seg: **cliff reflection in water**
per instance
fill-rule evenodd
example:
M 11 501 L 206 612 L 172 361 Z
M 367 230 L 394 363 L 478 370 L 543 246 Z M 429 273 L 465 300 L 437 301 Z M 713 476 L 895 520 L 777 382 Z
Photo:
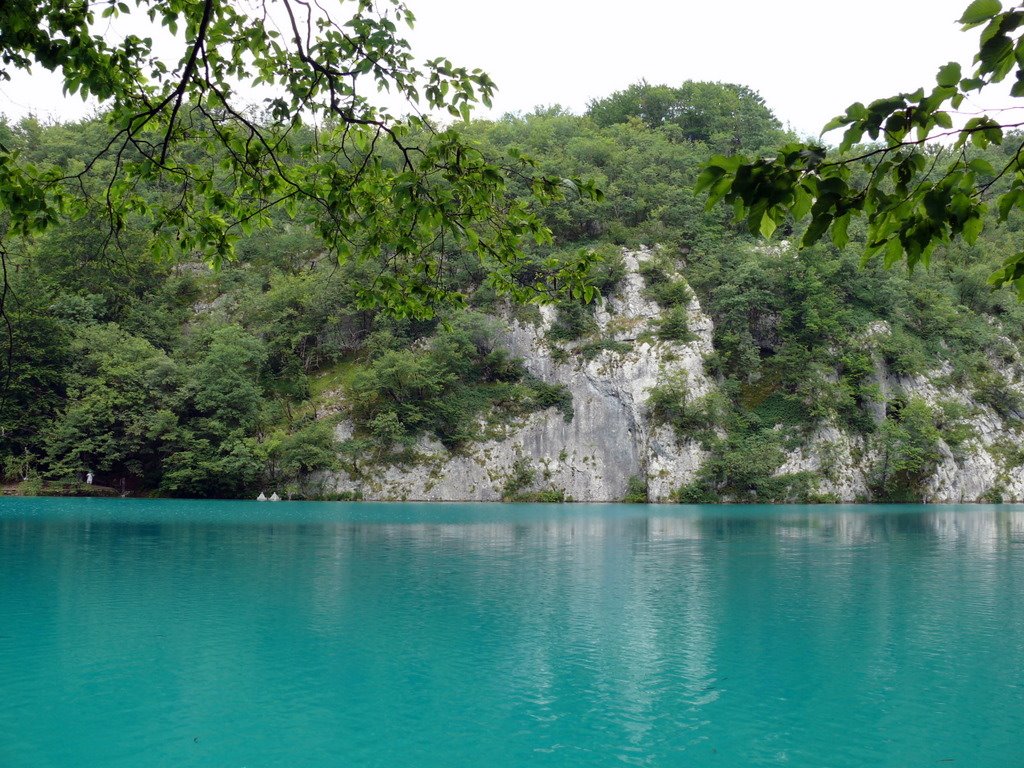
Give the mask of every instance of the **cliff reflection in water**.
M 944 545 L 957 544 L 988 549 L 1024 543 L 1024 510 L 939 509 L 928 512 L 830 512 L 786 512 L 787 507 L 774 507 L 775 515 L 729 517 L 729 507 L 717 507 L 707 516 L 640 516 L 633 518 L 566 518 L 527 523 L 502 522 L 484 523 L 412 523 L 326 526 L 330 529 L 349 531 L 356 537 L 398 538 L 431 546 L 446 542 L 462 542 L 484 550 L 527 541 L 538 543 L 545 541 L 560 544 L 610 538 L 633 542 L 659 542 L 705 540 L 725 541 L 750 536 L 779 540 L 805 539 L 848 546 L 887 542 L 909 535 L 922 536 Z
M 426 522 L 376 521 L 244 523 L 232 515 L 199 524 L 182 517 L 120 522 L 112 516 L 0 517 L 0 756 L 38 748 L 27 764 L 129 765 L 117 745 L 146 745 L 157 754 L 199 765 L 296 763 L 295 739 L 307 764 L 476 764 L 500 752 L 508 765 L 679 764 L 681 752 L 731 765 L 778 763 L 828 754 L 835 765 L 922 764 L 949 759 L 975 765 L 1010 764 L 977 759 L 979 752 L 1015 760 L 1016 721 L 1024 706 L 1024 510 L 1017 508 L 712 508 L 698 510 L 652 507 L 574 509 L 525 507 L 518 523 L 509 510 L 431 511 Z M 203 761 L 173 751 L 202 733 Z M 67 739 L 47 738 L 60 723 Z

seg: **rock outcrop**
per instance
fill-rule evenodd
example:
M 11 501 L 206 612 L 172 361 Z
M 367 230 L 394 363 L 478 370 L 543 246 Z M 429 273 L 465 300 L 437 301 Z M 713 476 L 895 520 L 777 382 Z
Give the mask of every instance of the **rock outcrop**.
M 940 439 L 938 448 L 941 458 L 922 489 L 922 500 L 931 503 L 968 503 L 988 501 L 1024 502 L 1024 454 L 1019 447 L 1024 426 L 1024 414 L 1000 414 L 965 388 L 949 385 L 952 370 L 947 366 L 924 375 L 898 377 L 889 371 L 881 355 L 873 351 L 874 383 L 878 390 L 878 400 L 866 406 L 879 423 L 886 418 L 887 404 L 895 398 L 906 400 L 918 397 L 938 412 L 948 403 L 957 404 L 964 415 L 958 431 L 969 436 L 954 448 L 944 439 Z M 801 446 L 791 452 L 778 472 L 812 472 L 818 480 L 818 493 L 843 501 L 871 501 L 871 475 L 880 458 L 877 442 L 828 426 L 819 429 Z M 1007 389 L 1024 396 L 1019 365 L 1008 365 L 1003 361 L 991 361 L 995 372 Z M 873 349 L 890 331 L 886 323 L 877 320 L 868 327 L 865 343 Z
M 645 406 L 649 392 L 657 383 L 684 376 L 691 398 L 706 394 L 714 385 L 704 371 L 703 357 L 712 351 L 713 325 L 694 296 L 687 307 L 688 323 L 694 339 L 688 343 L 662 342 L 655 337 L 655 322 L 661 313 L 658 305 L 645 296 L 639 264 L 652 256 L 649 250 L 624 253 L 626 273 L 614 296 L 601 303 L 595 312 L 601 338 L 620 343 L 587 356 L 574 349 L 560 360 L 544 339 L 556 312 L 552 307 L 541 307 L 541 323 L 534 325 L 509 320 L 502 342 L 515 355 L 522 358 L 528 371 L 546 382 L 563 384 L 572 395 L 573 413 L 570 421 L 554 408 L 533 414 L 511 427 L 503 438 L 470 445 L 461 453 L 453 454 L 435 441 L 423 439 L 417 446 L 418 460 L 412 465 L 383 466 L 353 474 L 342 472 L 329 479 L 334 491 L 360 491 L 365 499 L 450 500 L 488 501 L 501 499 L 515 479 L 532 478 L 517 491 L 556 494 L 578 501 L 620 501 L 626 495 L 630 480 L 646 487 L 651 501 L 667 501 L 671 491 L 691 478 L 699 468 L 705 453 L 695 441 L 678 441 L 669 426 L 652 426 Z M 348 437 L 352 426 L 341 424 L 338 437 Z
M 670 426 L 652 423 L 647 403 L 651 390 L 660 383 L 684 381 L 689 400 L 703 396 L 717 387 L 705 369 L 704 358 L 713 352 L 713 325 L 694 296 L 686 308 L 692 340 L 684 343 L 659 340 L 656 330 L 662 311 L 647 295 L 640 267 L 656 253 L 645 249 L 624 253 L 626 273 L 614 294 L 596 307 L 597 335 L 607 343 L 589 349 L 581 342 L 556 349 L 545 339 L 557 310 L 543 306 L 537 324 L 506 319 L 500 342 L 540 380 L 564 385 L 572 395 L 572 419 L 552 407 L 509 424 L 499 437 L 471 444 L 455 454 L 434 440 L 423 438 L 415 447 L 416 461 L 407 464 L 375 465 L 361 462 L 350 472 L 338 472 L 325 478 L 326 488 L 337 492 L 358 492 L 367 500 L 493 501 L 513 495 L 582 501 L 621 501 L 631 489 L 645 491 L 650 501 L 670 501 L 672 492 L 694 479 L 708 455 L 698 441 L 676 435 Z M 941 459 L 922 490 L 925 502 L 1024 501 L 1024 451 L 1018 449 L 1021 414 L 1000 414 L 965 391 L 943 383 L 950 372 L 941 370 L 929 376 L 897 377 L 887 370 L 881 354 L 873 353 L 878 402 L 866 406 L 876 421 L 884 421 L 891 398 L 921 398 L 935 409 L 951 401 L 962 404 L 968 436 L 954 448 L 940 440 Z M 870 501 L 872 474 L 879 458 L 878 441 L 825 424 L 804 438 L 802 445 L 789 450 L 776 474 L 810 473 L 816 481 L 818 495 L 838 501 Z M 1017 364 L 999 363 L 996 369 L 1008 388 L 1024 393 Z M 869 325 L 864 343 L 872 349 L 890 332 L 884 321 Z M 339 440 L 352 436 L 352 424 L 344 422 L 337 427 Z M 773 331 L 768 326 L 760 330 L 767 339 Z

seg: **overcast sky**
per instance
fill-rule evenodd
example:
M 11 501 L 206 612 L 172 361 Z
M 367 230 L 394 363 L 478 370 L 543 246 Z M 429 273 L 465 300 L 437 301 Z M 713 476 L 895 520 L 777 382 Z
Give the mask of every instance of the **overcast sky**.
M 866 101 L 934 82 L 936 69 L 951 58 L 968 65 L 976 47 L 977 31 L 962 33 L 955 22 L 969 0 L 718 0 L 632 0 L 626 3 L 591 0 L 407 0 L 419 22 L 408 36 L 415 52 L 424 58 L 443 55 L 460 65 L 485 69 L 500 88 L 492 113 L 531 111 L 535 107 L 559 104 L 578 112 L 589 102 L 644 78 L 652 84 L 678 84 L 688 79 L 736 82 L 757 89 L 780 119 L 802 133 L 816 134 L 823 123 L 854 101 Z M 31 111 L 43 117 L 78 117 L 86 111 L 79 99 L 63 102 L 57 83 L 42 76 L 0 84 L 0 111 L 15 118 Z M 964 109 L 994 106 L 982 102 Z

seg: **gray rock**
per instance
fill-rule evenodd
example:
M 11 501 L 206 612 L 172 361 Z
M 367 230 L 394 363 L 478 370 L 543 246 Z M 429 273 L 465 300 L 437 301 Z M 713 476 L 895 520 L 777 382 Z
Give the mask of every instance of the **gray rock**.
M 520 469 L 532 470 L 533 482 L 521 491 L 559 491 L 575 501 L 619 501 L 625 496 L 631 477 L 645 482 L 650 501 L 668 501 L 675 490 L 693 480 L 708 456 L 698 442 L 675 434 L 670 426 L 652 424 L 647 404 L 651 389 L 664 382 L 685 380 L 691 400 L 711 392 L 717 384 L 705 372 L 704 358 L 713 351 L 713 324 L 694 297 L 688 306 L 689 326 L 696 338 L 685 344 L 657 340 L 653 332 L 661 309 L 646 297 L 639 266 L 655 252 L 645 248 L 623 253 L 627 272 L 615 295 L 600 303 L 595 312 L 600 338 L 629 344 L 629 351 L 602 350 L 589 359 L 571 352 L 583 344 L 569 345 L 570 355 L 554 356 L 544 337 L 556 314 L 553 307 L 541 307 L 541 322 L 536 326 L 505 319 L 500 341 L 540 380 L 565 385 L 572 395 L 573 417 L 569 422 L 555 409 L 535 413 L 507 427 L 504 435 L 451 452 L 435 440 L 423 439 L 416 446 L 417 461 L 410 465 L 375 466 L 361 461 L 358 475 L 340 472 L 318 478 L 324 487 L 338 491 L 361 491 L 364 498 L 377 500 L 498 501 L 509 478 Z M 1005 449 L 1019 444 L 1020 418 L 1004 418 L 963 390 L 947 386 L 949 369 L 939 369 L 926 376 L 897 377 L 887 370 L 883 357 L 874 350 L 874 379 L 881 397 L 870 406 L 877 421 L 886 419 L 887 401 L 896 396 L 922 398 L 934 407 L 951 400 L 965 406 L 975 436 L 953 451 L 945 442 L 940 445 L 941 461 L 924 489 L 929 502 L 975 502 L 999 493 L 1005 501 L 1024 501 L 1024 467 L 1012 465 L 1014 451 Z M 817 477 L 817 491 L 843 501 L 868 500 L 872 470 L 879 459 L 878 440 L 850 434 L 833 424 L 820 427 L 789 454 L 777 474 L 808 472 Z M 991 361 L 1008 386 L 1022 393 L 1020 357 L 1012 362 Z M 881 320 L 868 326 L 864 341 L 873 351 L 891 329 Z M 352 437 L 352 424 L 342 421 L 336 432 L 339 441 Z
M 573 397 L 573 417 L 569 422 L 555 409 L 533 414 L 514 426 L 506 437 L 468 446 L 465 454 L 454 455 L 438 444 L 424 439 L 416 448 L 420 458 L 413 466 L 374 467 L 371 480 L 361 480 L 341 471 L 329 479 L 337 491 L 360 489 L 366 499 L 449 500 L 487 501 L 501 498 L 502 488 L 518 463 L 526 462 L 536 473 L 529 491 L 556 490 L 577 501 L 619 501 L 624 497 L 631 476 L 647 480 L 651 501 L 667 500 L 671 491 L 692 479 L 704 459 L 704 451 L 692 441 L 677 441 L 669 426 L 652 429 L 645 404 L 653 386 L 674 377 L 685 377 L 692 398 L 708 393 L 714 385 L 704 372 L 703 357 L 712 351 L 712 324 L 694 297 L 688 307 L 689 325 L 697 338 L 685 344 L 655 340 L 652 333 L 660 308 L 646 297 L 638 265 L 652 254 L 647 249 L 624 253 L 627 271 L 618 292 L 595 310 L 601 337 L 631 344 L 629 352 L 602 350 L 589 361 L 575 355 L 565 362 L 555 360 L 543 336 L 554 318 L 554 307 L 541 307 L 542 323 L 538 326 L 508 321 L 502 341 L 513 354 L 522 358 L 528 370 L 543 381 L 566 385 Z M 350 436 L 351 425 L 341 425 L 338 435 Z

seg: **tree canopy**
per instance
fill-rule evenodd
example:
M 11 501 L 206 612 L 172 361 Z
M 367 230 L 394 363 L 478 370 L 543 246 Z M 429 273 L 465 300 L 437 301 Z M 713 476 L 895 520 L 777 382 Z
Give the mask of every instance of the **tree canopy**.
M 809 246 L 828 233 L 839 248 L 847 243 L 850 224 L 855 217 L 864 217 L 868 226 L 864 260 L 880 255 L 888 266 L 904 258 L 909 267 L 929 263 L 936 246 L 960 237 L 972 245 L 986 225 L 987 213 L 993 206 L 1001 222 L 1024 205 L 1023 122 L 997 119 L 998 114 L 958 112 L 965 100 L 992 85 L 1012 79 L 1011 97 L 1024 97 L 1024 3 L 1005 9 L 999 0 L 973 0 L 959 20 L 964 30 L 981 29 L 974 70 L 966 73 L 956 61 L 939 67 L 935 86 L 851 106 L 825 126 L 823 133 L 845 127 L 841 143 L 833 151 L 820 142 L 791 142 L 768 157 L 752 158 L 738 154 L 714 156 L 700 177 L 696 189 L 709 191 L 709 203 L 731 202 L 752 233 L 769 236 L 789 219 L 811 218 L 801 242 Z M 991 285 L 1013 285 L 1024 300 L 1024 251 L 1016 251 L 990 276 Z M 1018 145 L 1003 165 L 992 165 L 981 152 L 1006 140 Z
M 530 287 L 510 279 L 524 238 L 546 242 L 551 236 L 530 204 L 594 190 L 585 184 L 537 173 L 531 160 L 519 154 L 496 161 L 429 116 L 439 111 L 466 120 L 476 100 L 488 105 L 496 85 L 484 72 L 462 68 L 441 57 L 418 64 L 400 30 L 413 24 L 413 15 L 400 0 L 345 0 L 329 15 L 319 4 L 293 0 L 272 0 L 247 6 L 228 0 L 11 0 L 0 5 L 0 81 L 19 71 L 51 70 L 61 77 L 66 93 L 97 99 L 107 127 L 80 140 L 90 143 L 89 157 L 31 162 L 0 134 L 0 255 L 5 259 L 17 238 L 38 234 L 61 217 L 102 214 L 108 226 L 100 249 L 117 250 L 130 222 L 144 221 L 151 237 L 145 248 L 157 255 L 200 255 L 215 265 L 232 257 L 240 234 L 271 223 L 276 208 L 311 225 L 334 256 L 373 264 L 373 276 L 360 287 L 361 301 L 407 315 L 426 316 L 440 303 L 464 299 L 452 288 L 446 269 L 454 252 L 469 251 L 484 265 L 496 290 L 525 297 L 553 289 L 582 293 L 587 255 L 543 269 Z M 382 108 L 372 100 L 376 91 L 390 92 L 406 105 L 406 115 Z M 510 178 L 528 179 L 527 198 L 507 193 Z M 162 54 L 173 47 L 181 58 Z
M 625 122 L 631 118 L 641 119 L 648 127 L 677 126 L 679 139 L 690 141 L 698 141 L 723 151 L 757 150 L 772 146 L 783 140 L 784 136 L 781 125 L 759 94 L 746 86 L 727 83 L 688 81 L 677 87 L 650 84 L 644 81 L 604 98 L 591 101 L 587 113 L 600 127 Z
M 240 236 L 237 259 L 213 271 L 195 259 L 168 264 L 151 259 L 147 221 L 129 219 L 115 260 L 101 255 L 109 224 L 99 208 L 76 220 L 63 219 L 21 243 L 11 262 L 13 357 L 0 407 L 0 468 L 6 482 L 71 488 L 91 469 L 97 486 L 168 495 L 254 497 L 261 489 L 310 498 L 330 495 L 322 473 L 339 466 L 370 481 L 384 464 L 416 462 L 427 444 L 463 453 L 505 436 L 526 414 L 551 408 L 570 420 L 574 407 L 569 390 L 533 378 L 503 347 L 509 312 L 521 323 L 540 323 L 536 307 L 506 304 L 487 281 L 487 272 L 472 252 L 459 252 L 450 263 L 452 282 L 470 307 L 443 307 L 434 319 L 399 318 L 363 304 L 359 292 L 379 268 L 364 259 L 325 259 L 318 233 L 274 210 L 275 226 Z M 780 242 L 764 246 L 720 206 L 707 210 L 691 189 L 715 150 L 708 142 L 685 140 L 672 122 L 653 129 L 637 118 L 602 126 L 591 117 L 549 109 L 460 126 L 460 133 L 488 156 L 528 153 L 546 175 L 592 177 L 606 193 L 601 201 L 572 200 L 536 211 L 557 244 L 525 244 L 514 279 L 530 286 L 547 263 L 571 261 L 582 248 L 601 254 L 585 280 L 607 297 L 622 289 L 626 267 L 619 248 L 658 243 L 641 272 L 644 294 L 661 309 L 648 331 L 635 336 L 618 317 L 603 329 L 595 305 L 561 298 L 550 311 L 553 321 L 537 338 L 555 361 L 579 367 L 599 359 L 612 366 L 641 344 L 686 343 L 693 335 L 692 297 L 713 321 L 713 350 L 704 361 L 719 390 L 697 398 L 686 379 L 659 380 L 646 404 L 653 420 L 704 444 L 710 456 L 705 471 L 677 495 L 686 500 L 813 498 L 813 486 L 776 475 L 792 447 L 828 424 L 882 451 L 872 498 L 919 498 L 935 459 L 933 426 L 952 450 L 970 451 L 972 410 L 957 393 L 967 392 L 982 412 L 1018 420 L 1024 409 L 1018 388 L 1004 373 L 1023 378 L 1024 308 L 1009 291 L 990 291 L 984 281 L 1024 232 L 1024 211 L 981 233 L 974 247 L 960 241 L 937 250 L 929 270 L 857 268 L 866 228 L 855 221 L 846 248 L 822 241 L 797 253 Z M 34 165 L 82 161 L 109 124 L 100 116 L 74 123 L 43 125 L 29 117 L 5 126 L 5 143 Z M 927 377 L 944 396 L 925 411 L 903 395 L 878 389 L 881 365 L 896 377 Z M 1016 148 L 1008 142 L 974 150 L 994 168 L 1007 164 Z M 1024 461 L 1009 432 L 994 450 L 1001 467 Z M 513 177 L 508 188 L 513 197 L 529 195 L 529 177 Z M 139 188 L 151 195 L 158 181 Z

